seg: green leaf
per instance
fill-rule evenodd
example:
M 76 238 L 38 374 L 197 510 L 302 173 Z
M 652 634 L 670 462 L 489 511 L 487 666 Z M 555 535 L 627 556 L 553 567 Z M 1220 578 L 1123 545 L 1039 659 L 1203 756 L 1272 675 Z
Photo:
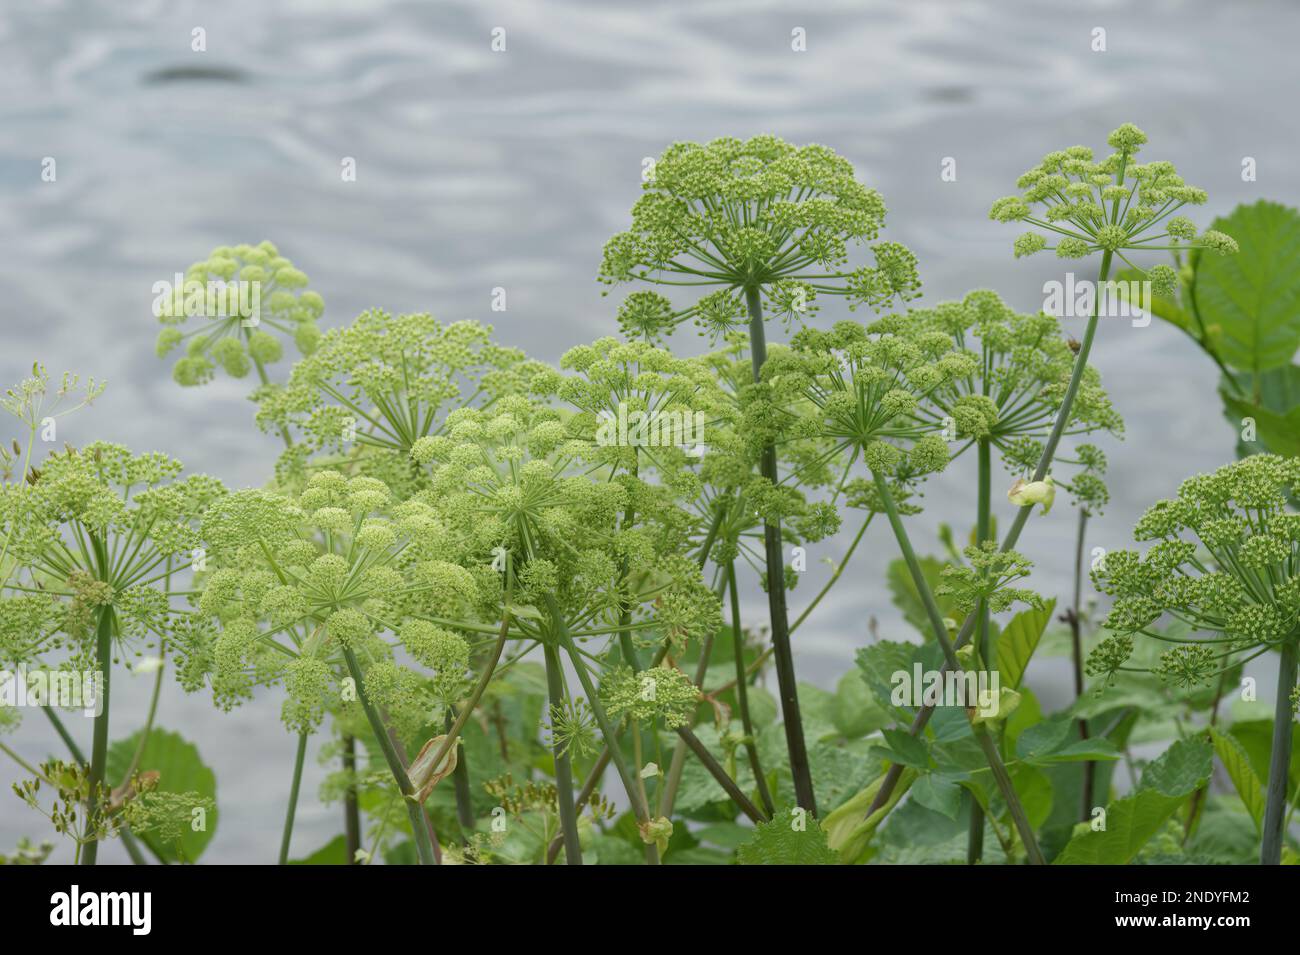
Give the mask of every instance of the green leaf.
M 289 865 L 348 865 L 346 839 L 344 835 L 338 835 L 328 843 L 305 858 L 289 860 Z
M 1015 615 L 998 638 L 996 649 L 997 664 L 1002 685 L 1014 689 L 1018 688 L 1029 662 L 1035 651 L 1046 627 L 1052 618 L 1056 602 L 1053 598 L 1041 609 L 1030 608 Z
M 1261 201 L 1249 206 L 1240 205 L 1228 217 L 1215 220 L 1213 228 L 1234 237 L 1240 248 L 1239 254 L 1223 256 L 1211 252 L 1198 255 L 1192 292 L 1203 323 L 1215 339 L 1220 357 L 1231 366 L 1257 374 L 1290 363 L 1300 344 L 1300 212 L 1276 203 Z M 1217 337 L 1211 330 L 1217 325 Z
M 1113 802 L 1106 808 L 1105 830 L 1093 831 L 1087 823 L 1081 823 L 1078 828 L 1084 830 L 1074 836 L 1053 862 L 1059 865 L 1081 864 L 1100 865 L 1121 865 L 1129 863 L 1183 802 L 1185 797 L 1168 796 L 1154 789 L 1145 789 Z
M 1250 418 L 1255 424 L 1255 442 L 1241 442 L 1248 451 L 1269 451 L 1285 456 L 1300 456 L 1300 366 L 1289 365 L 1267 371 L 1257 377 L 1243 372 L 1232 377 L 1241 391 L 1252 397 L 1250 401 L 1240 398 L 1225 379 L 1220 386 L 1220 395 L 1225 405 L 1225 416 L 1240 438 L 1245 419 Z
M 1029 764 L 1019 764 L 1009 769 L 1013 784 L 1031 826 L 1036 830 L 1044 825 L 1050 817 L 1055 797 L 1054 788 L 1050 779 L 1043 771 Z
M 136 772 L 157 771 L 159 775 L 156 791 L 174 793 L 196 792 L 215 801 L 216 793 L 215 774 L 203 762 L 196 747 L 177 734 L 155 727 L 150 733 Z M 158 856 L 170 862 L 195 862 L 215 834 L 218 812 L 208 813 L 203 831 L 195 831 L 187 824 L 178 846 L 174 843 L 162 843 L 149 832 L 139 835 Z M 142 730 L 109 746 L 105 776 L 116 784 L 123 782 L 139 743 Z
M 956 819 L 961 807 L 961 786 L 952 778 L 936 773 L 929 773 L 918 778 L 911 788 L 911 796 L 922 805 L 951 819 Z
M 867 735 L 891 723 L 893 718 L 877 701 L 861 670 L 855 668 L 846 672 L 840 679 L 830 707 L 830 715 L 836 729 L 844 736 L 851 739 Z
M 1027 728 L 1022 732 L 1016 742 L 1016 753 L 1019 758 L 1033 764 L 1044 765 L 1062 762 L 1114 760 L 1120 756 L 1114 745 L 1103 737 L 1079 738 L 1077 724 L 1068 717 L 1059 715 Z
M 920 738 L 911 736 L 907 731 L 899 729 L 886 729 L 881 732 L 889 747 L 873 747 L 872 756 L 880 756 L 902 765 L 924 770 L 930 768 L 930 760 L 927 748 Z
M 1159 757 L 1147 766 L 1140 780 L 1139 789 L 1152 789 L 1169 796 L 1186 797 L 1206 783 L 1213 771 L 1213 751 L 1211 745 L 1203 739 L 1183 739 L 1176 741 Z
M 1265 805 L 1265 796 L 1259 780 L 1250 764 L 1249 757 L 1244 748 L 1232 735 L 1219 732 L 1213 727 L 1209 727 L 1214 749 L 1257 827 L 1261 826 Z
M 1268 781 L 1273 730 L 1273 721 L 1269 719 L 1235 722 L 1231 728 L 1231 732 L 1249 756 L 1251 765 L 1257 777 L 1266 788 Z M 1287 785 L 1287 797 L 1289 801 L 1295 798 L 1300 787 L 1300 733 L 1293 733 Z
M 752 838 L 737 850 L 737 863 L 744 865 L 828 865 L 839 864 L 839 855 L 828 847 L 826 836 L 815 817 L 805 814 L 796 817 L 788 810 L 779 808 L 772 819 L 755 827 Z

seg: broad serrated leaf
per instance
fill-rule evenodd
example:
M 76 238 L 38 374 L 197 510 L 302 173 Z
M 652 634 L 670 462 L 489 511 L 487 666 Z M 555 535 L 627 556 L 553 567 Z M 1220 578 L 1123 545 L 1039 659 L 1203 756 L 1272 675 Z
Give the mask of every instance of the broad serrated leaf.
M 1263 788 L 1250 763 L 1250 759 L 1245 749 L 1237 739 L 1230 734 L 1221 733 L 1211 726 L 1210 733 L 1214 749 L 1257 828 L 1261 825 L 1266 803 Z
M 1051 621 L 1056 602 L 1053 598 L 1042 608 L 1030 608 L 1015 615 L 1002 631 L 996 645 L 997 664 L 1002 685 L 1014 689 L 1018 687 L 1047 625 Z
M 1290 363 L 1300 344 L 1300 212 L 1277 203 L 1264 201 L 1237 207 L 1228 217 L 1215 220 L 1213 228 L 1234 237 L 1241 251 L 1234 255 L 1198 254 L 1192 293 L 1201 319 L 1207 330 L 1217 327 L 1216 345 L 1220 357 L 1230 366 L 1257 374 Z
M 750 839 L 736 851 L 737 863 L 744 865 L 839 865 L 839 855 L 828 847 L 826 835 L 815 818 L 801 812 L 797 817 L 787 809 L 779 808 L 772 819 L 756 826 Z
M 1144 789 L 1111 803 L 1106 809 L 1105 830 L 1096 831 L 1083 824 L 1078 827 L 1084 830 L 1073 837 L 1055 859 L 1053 864 L 1122 865 L 1130 862 L 1160 829 L 1186 798 L 1166 795 L 1154 789 Z
M 1183 739 L 1174 741 L 1163 754 L 1147 766 L 1141 777 L 1139 789 L 1151 789 L 1171 797 L 1186 797 L 1206 783 L 1213 771 L 1213 750 L 1210 744 L 1202 739 Z

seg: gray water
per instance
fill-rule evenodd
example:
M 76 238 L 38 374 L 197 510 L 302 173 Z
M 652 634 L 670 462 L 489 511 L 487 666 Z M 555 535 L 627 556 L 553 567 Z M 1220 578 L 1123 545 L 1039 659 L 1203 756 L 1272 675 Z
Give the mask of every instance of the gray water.
M 550 361 L 568 347 L 615 331 L 614 302 L 594 280 L 603 241 L 626 225 L 644 160 L 675 140 L 774 132 L 794 142 L 819 141 L 839 149 L 890 204 L 887 234 L 918 254 L 929 303 L 988 286 L 1025 311 L 1042 307 L 1042 282 L 1060 275 L 1051 256 L 1013 261 L 1014 228 L 988 221 L 986 208 L 1046 151 L 1080 142 L 1102 149 L 1109 129 L 1132 120 L 1151 137 L 1144 158 L 1167 158 L 1212 197 L 1199 222 L 1261 197 L 1296 204 L 1300 188 L 1294 153 L 1300 7 L 1290 3 L 808 2 L 388 2 L 7 2 L 0 12 L 0 277 L 3 323 L 0 381 L 17 381 L 35 360 L 110 381 L 96 406 L 62 421 L 59 441 L 117 440 L 137 450 L 161 449 L 238 487 L 266 481 L 278 445 L 253 429 L 245 384 L 222 377 L 204 389 L 180 390 L 153 352 L 152 285 L 222 244 L 273 239 L 327 299 L 326 326 L 341 325 L 369 306 L 494 323 L 499 339 Z M 1112 503 L 1094 523 L 1090 544 L 1123 547 L 1141 510 L 1189 474 L 1230 460 L 1235 436 L 1221 419 L 1211 364 L 1172 327 L 1105 323 L 1092 357 L 1129 427 L 1124 443 L 1108 442 Z M 221 821 L 206 862 L 274 861 L 294 744 L 280 724 L 275 693 L 226 715 L 168 683 L 159 723 L 196 741 L 217 776 Z M 800 678 L 831 689 L 877 617 L 882 637 L 904 636 L 881 579 L 894 550 L 875 528 L 847 576 L 796 639 Z M 1070 588 L 1074 519 L 1061 505 L 1022 538 L 1040 592 L 1064 596 Z M 966 461 L 932 483 L 913 535 L 928 550 L 939 520 L 970 526 L 973 482 Z M 313 798 L 324 771 L 310 762 L 293 850 L 304 855 L 340 831 L 336 813 Z M 0 763 L 0 852 L 24 835 L 44 837 L 39 819 L 7 792 L 16 767 Z M 141 724 L 150 678 L 117 677 L 114 737 Z M 813 547 L 795 606 L 811 596 L 848 540 Z M 32 761 L 59 750 L 38 713 L 9 742 Z M 1040 696 L 1059 707 L 1067 700 L 1067 670 L 1049 660 L 1032 677 Z M 1242 157 L 1257 159 L 1258 182 L 1241 181 Z M 508 311 L 491 312 L 492 288 L 507 289 Z M 939 180 L 943 157 L 957 160 L 956 182 Z M 1107 30 L 1107 52 L 1090 50 L 1093 27 Z M 57 160 L 57 181 L 41 181 L 42 158 Z M 356 182 L 341 181 L 342 158 L 356 158 Z M 206 29 L 207 52 L 190 51 L 194 28 Z M 755 587 L 745 600 L 752 620 L 765 602 Z M 806 30 L 807 52 L 791 51 L 794 28 Z M 491 51 L 493 28 L 505 28 L 506 51 Z M 126 860 L 114 843 L 101 858 Z

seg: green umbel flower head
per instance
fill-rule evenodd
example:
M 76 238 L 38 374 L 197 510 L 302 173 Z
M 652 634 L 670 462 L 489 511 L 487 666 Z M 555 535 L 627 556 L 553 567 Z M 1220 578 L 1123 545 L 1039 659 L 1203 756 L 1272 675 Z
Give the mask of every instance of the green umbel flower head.
M 204 517 L 202 531 L 212 550 L 215 568 L 206 581 L 199 608 L 222 626 L 202 653 L 217 704 L 228 707 L 249 696 L 257 684 L 284 680 L 289 696 L 284 709 L 285 724 L 298 733 L 315 726 L 338 695 L 341 650 L 348 647 L 377 661 L 368 670 L 366 688 L 376 700 L 391 702 L 394 719 L 405 728 L 418 728 L 433 719 L 438 703 L 450 701 L 461 688 L 468 662 L 468 645 L 452 626 L 436 626 L 423 618 L 473 616 L 484 596 L 472 573 L 433 556 L 446 535 L 429 506 L 415 502 L 395 503 L 385 484 L 368 476 L 348 477 L 334 470 L 314 473 L 302 493 L 292 498 L 257 490 L 240 491 L 217 503 Z M 419 664 L 435 671 L 432 680 L 394 664 L 385 634 L 401 642 Z
M 468 568 L 486 568 L 508 553 L 518 568 L 515 597 L 524 606 L 541 606 L 553 598 L 567 619 L 581 620 L 584 632 L 599 620 L 612 629 L 624 612 L 636 615 L 632 630 L 652 629 L 676 642 L 702 638 L 721 622 L 717 599 L 701 580 L 698 566 L 682 556 L 693 524 L 668 491 L 624 474 L 614 480 L 594 479 L 604 451 L 598 444 L 570 432 L 557 412 L 520 396 L 507 396 L 487 410 L 462 408 L 448 416 L 446 434 L 421 439 L 412 450 L 412 459 L 430 469 L 430 487 L 417 497 L 435 509 L 458 562 Z M 524 633 L 536 626 L 527 616 L 515 622 Z
M 183 386 L 200 385 L 212 380 L 218 365 L 233 378 L 245 378 L 254 368 L 265 382 L 265 366 L 282 358 L 283 344 L 273 332 L 293 340 L 299 352 L 306 355 L 314 350 L 321 335 L 316 323 L 325 308 L 321 296 L 308 288 L 308 279 L 267 240 L 257 245 L 222 246 L 213 250 L 208 259 L 192 264 L 184 275 L 181 289 L 170 283 L 159 283 L 154 305 L 155 315 L 163 325 L 155 350 L 161 358 L 182 347 L 184 352 L 174 367 L 173 378 Z M 183 327 L 191 318 L 194 322 L 187 332 Z
M 930 309 L 913 310 L 908 319 L 950 336 L 956 348 L 974 353 L 979 361 L 972 375 L 954 377 L 931 393 L 929 402 L 951 436 L 960 441 L 957 454 L 982 437 L 999 450 L 1007 469 L 1026 478 L 1037 466 L 1067 390 L 1077 345 L 1062 335 L 1058 319 L 1043 313 L 1035 315 L 1016 313 L 992 291 L 976 289 L 959 302 L 944 302 Z M 1063 432 L 1067 437 L 1103 432 L 1121 436 L 1125 425 L 1104 391 L 1096 368 L 1086 365 Z M 1066 487 L 1078 500 L 1096 511 L 1109 497 L 1102 479 L 1106 459 L 1093 445 L 1080 445 L 1073 455 L 1057 454 L 1055 463 L 1079 465 L 1081 473 L 1071 482 L 1054 473 L 1056 483 Z
M 1125 253 L 1174 248 L 1207 248 L 1223 254 L 1236 253 L 1237 245 L 1230 237 L 1211 230 L 1199 234 L 1191 220 L 1176 214 L 1183 206 L 1204 204 L 1207 198 L 1205 191 L 1186 184 L 1169 161 L 1137 162 L 1136 157 L 1147 136 L 1130 123 L 1111 132 L 1107 144 L 1116 151 L 1097 162 L 1090 147 L 1075 146 L 1047 154 L 1039 164 L 1022 175 L 1017 183 L 1023 194 L 999 198 L 990 209 L 990 218 L 1002 222 L 1024 222 L 1040 230 L 1023 233 L 1014 244 L 1017 258 L 1050 248 L 1061 258 L 1081 258 L 1097 252 L 1111 252 L 1132 266 Z M 1172 277 L 1168 266 L 1157 266 L 1148 276 L 1158 290 L 1169 288 Z
M 690 318 L 715 339 L 743 322 L 746 311 L 743 289 L 761 290 L 768 313 L 799 324 L 816 311 L 821 296 L 847 297 L 851 308 L 864 304 L 876 309 L 920 294 L 915 259 L 907 249 L 895 242 L 876 242 L 886 214 L 880 194 L 858 182 L 848 161 L 821 144 L 797 147 L 770 135 L 746 140 L 723 138 L 705 144 L 677 143 L 659 158 L 632 213 L 632 228 L 611 238 L 605 247 L 599 280 L 608 283 L 638 280 L 665 286 L 713 286 L 716 290 L 680 310 L 658 293 L 634 292 L 620 310 L 620 323 L 626 335 L 655 340 Z M 875 264 L 850 267 L 850 246 L 868 246 Z
M 1300 487 L 1300 460 L 1258 454 L 1183 482 L 1175 499 L 1162 500 L 1149 509 L 1135 527 L 1135 539 L 1157 541 L 1144 556 L 1129 550 L 1110 552 L 1092 575 L 1099 590 L 1116 598 L 1105 627 L 1117 635 L 1093 653 L 1093 672 L 1114 672 L 1127 660 L 1125 635 L 1148 632 L 1165 615 L 1188 623 L 1195 633 L 1163 656 L 1157 672 L 1182 687 L 1204 682 L 1262 649 L 1300 638 L 1300 519 L 1287 503 Z
M 226 493 L 220 482 L 203 474 L 181 478 L 181 463 L 159 453 L 134 455 L 120 445 L 97 442 L 82 448 L 53 453 L 20 484 L 6 484 L 0 491 L 0 532 L 7 561 L 0 611 L 0 660 L 32 662 L 48 651 L 67 648 L 85 669 L 93 666 L 92 632 L 104 613 L 111 614 L 114 638 L 137 654 L 162 643 L 186 613 L 169 596 L 178 578 L 203 559 L 197 525 L 201 513 Z
M 386 481 L 405 497 L 412 488 L 402 486 L 412 478 L 408 454 L 418 439 L 441 432 L 447 411 L 463 403 L 488 401 L 493 396 L 522 390 L 543 365 L 527 360 L 521 351 L 494 344 L 490 328 L 468 320 L 444 325 L 427 314 L 390 315 L 382 310 L 368 310 L 347 327 L 327 332 L 311 355 L 296 365 L 285 387 L 268 386 L 258 391 L 258 423 L 264 430 L 287 429 L 300 439 L 281 462 L 281 478 L 303 479 L 308 458 L 325 451 L 325 465 L 362 472 Z

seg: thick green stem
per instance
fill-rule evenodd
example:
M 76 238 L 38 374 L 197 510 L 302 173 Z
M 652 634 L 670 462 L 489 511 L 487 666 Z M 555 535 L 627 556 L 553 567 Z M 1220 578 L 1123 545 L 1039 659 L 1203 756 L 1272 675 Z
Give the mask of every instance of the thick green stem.
M 991 441 L 986 435 L 978 440 L 978 468 L 976 540 L 980 546 L 991 538 Z M 985 821 L 983 809 L 976 801 L 972 800 L 967 852 L 967 864 L 976 864 L 981 860 L 983 850 Z M 987 603 L 981 599 L 977 608 L 978 631 L 978 648 L 985 667 L 993 667 L 992 655 L 990 615 Z
M 1089 515 L 1085 508 L 1080 507 L 1077 532 L 1073 602 L 1069 617 L 1072 642 L 1072 659 L 1074 671 L 1074 684 L 1076 701 L 1084 695 L 1084 664 L 1081 609 L 1082 599 L 1082 586 L 1087 524 Z M 1083 784 L 1081 796 L 1080 820 L 1086 822 L 1091 818 L 1096 764 L 1090 760 L 1083 764 Z M 1081 718 L 1078 722 L 1081 739 L 1088 739 L 1090 734 L 1087 720 Z
M 458 753 L 457 765 L 453 773 L 454 792 L 458 819 L 464 841 L 468 842 L 475 829 L 476 817 L 473 807 L 467 759 L 464 747 L 461 747 Z M 453 724 L 454 708 L 449 707 L 446 716 L 445 727 L 449 733 Z
M 797 804 L 816 815 L 816 802 L 800 713 L 796 677 L 789 635 L 782 536 L 779 520 L 764 520 L 764 531 L 766 576 L 772 643 L 783 722 Z M 761 369 L 766 360 L 765 332 L 759 288 L 752 285 L 745 289 L 750 320 L 749 329 L 753 378 L 756 383 L 761 380 Z M 763 449 L 760 474 L 775 486 L 779 483 L 775 445 L 770 443 Z
M 356 787 L 356 741 L 352 735 L 346 733 L 343 737 L 342 763 L 348 782 L 344 798 L 345 841 L 348 865 L 358 865 L 357 853 L 361 846 L 361 832 L 359 806 Z
M 754 823 L 768 822 L 769 817 L 756 807 L 701 742 L 688 727 L 682 727 L 677 730 L 679 736 L 721 786 L 727 794 Z
M 1264 865 L 1276 865 L 1280 863 L 1285 834 L 1284 819 L 1290 764 L 1294 721 L 1290 698 L 1290 693 L 1297 683 L 1297 638 L 1293 635 L 1280 648 L 1274 722 L 1262 835 L 1260 862 Z
M 299 734 L 296 752 L 295 763 L 285 820 L 282 833 L 279 858 L 279 865 L 288 865 L 290 846 L 305 759 L 308 737 L 308 733 L 304 732 Z
M 760 761 L 756 744 L 756 738 L 748 698 L 748 678 L 744 657 L 744 634 L 741 621 L 735 566 L 734 559 L 727 566 L 729 597 L 732 623 L 734 658 L 736 677 L 735 691 L 745 737 L 745 747 L 749 762 L 754 775 L 760 799 L 767 814 L 771 816 L 775 812 L 774 805 Z
M 943 651 L 948 668 L 959 675 L 961 670 L 953 643 L 947 632 L 943 617 L 918 561 L 895 505 L 887 483 L 880 475 L 873 472 L 873 480 L 909 571 L 925 606 L 935 637 Z M 984 723 L 972 722 L 971 729 L 987 761 L 995 782 L 1021 837 L 1031 864 L 1045 864 L 1034 833 L 996 746 Z
M 414 788 L 386 727 L 382 719 L 365 693 L 363 675 L 354 651 L 351 647 L 343 647 L 343 653 L 348 670 L 354 682 L 358 700 L 361 704 L 401 794 L 407 811 L 420 865 L 435 865 L 436 861 L 422 807 L 415 794 Z
M 110 684 L 112 660 L 112 644 L 115 616 L 111 605 L 100 606 L 96 635 L 96 659 L 102 681 L 100 692 L 100 711 L 94 722 L 89 781 L 88 817 L 92 834 L 96 832 L 99 822 L 99 806 L 101 798 L 108 795 L 108 785 L 105 778 L 108 745 Z M 82 865 L 96 865 L 99 841 L 96 837 L 86 845 L 80 860 Z
M 1099 293 L 1094 296 L 1094 306 L 1075 360 L 1066 393 L 1032 479 L 1039 482 L 1046 476 L 1070 416 L 1072 407 L 1088 360 L 1098 324 L 1101 296 L 1100 291 L 1109 276 L 1113 253 L 1107 250 L 1103 255 L 1097 284 Z M 868 811 L 868 815 L 887 803 L 902 774 L 902 767 L 895 764 L 890 766 L 880 790 Z M 1020 508 L 1001 546 L 1002 552 L 1014 548 L 1032 510 L 1032 505 Z M 915 737 L 923 731 L 934 711 L 933 706 L 926 705 L 921 707 L 908 731 Z M 959 648 L 969 640 L 975 628 L 977 614 L 973 611 L 965 620 L 954 645 Z
M 567 865 L 582 865 L 582 857 L 577 826 L 577 815 L 574 801 L 571 757 L 566 744 L 557 737 L 552 742 L 557 793 L 557 803 Z M 543 644 L 544 659 L 549 701 L 553 720 L 563 711 L 565 699 L 562 671 L 558 648 L 550 642 Z

